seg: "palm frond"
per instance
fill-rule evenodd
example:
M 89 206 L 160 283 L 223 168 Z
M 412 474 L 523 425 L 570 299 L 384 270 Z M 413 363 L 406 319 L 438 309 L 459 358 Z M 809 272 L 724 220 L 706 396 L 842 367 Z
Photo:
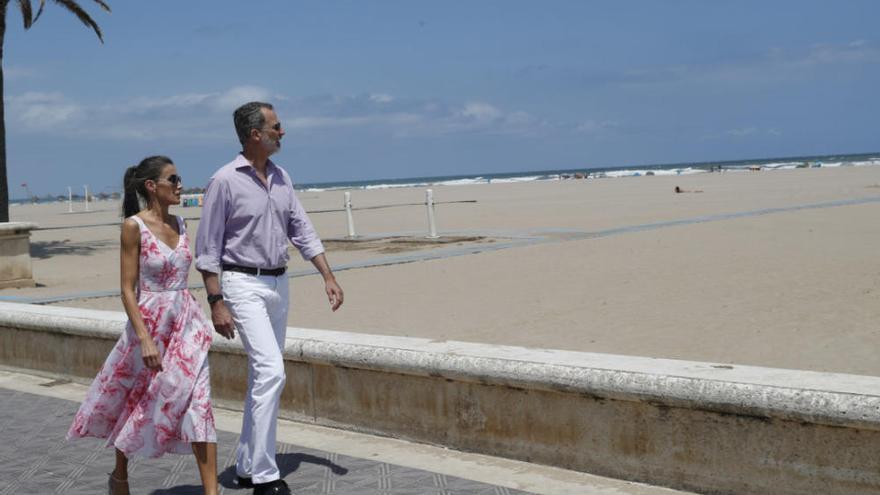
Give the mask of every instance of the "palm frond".
M 102 9 L 109 13 L 111 12 L 109 5 L 107 5 L 104 1 L 100 0 L 94 0 L 97 4 L 101 6 Z
M 16 0 L 20 8 L 23 20 L 24 25 L 24 29 L 29 29 L 33 23 L 35 19 L 33 16 L 32 7 L 30 0 Z
M 79 20 L 87 26 L 92 28 L 102 43 L 103 43 L 103 36 L 101 30 L 94 20 L 90 17 L 88 13 L 80 7 L 76 1 L 72 0 L 54 0 L 55 3 L 64 7 L 79 18 Z
M 40 0 L 40 5 L 35 16 L 34 15 L 33 21 L 34 23 L 38 20 L 42 13 L 45 6 L 45 0 Z

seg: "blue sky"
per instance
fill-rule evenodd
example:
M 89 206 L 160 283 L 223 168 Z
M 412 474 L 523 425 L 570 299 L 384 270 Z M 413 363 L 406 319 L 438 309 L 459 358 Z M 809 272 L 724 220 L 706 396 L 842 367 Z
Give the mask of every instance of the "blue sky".
M 38 23 L 25 33 L 14 5 L 9 8 L 4 56 L 8 158 L 11 197 L 25 196 L 19 184 L 27 181 L 34 194 L 61 193 L 87 183 L 94 192 L 118 190 L 124 168 L 151 154 L 168 154 L 176 162 L 188 186 L 199 186 L 238 151 L 230 114 L 237 105 L 254 98 L 273 102 L 288 133 L 277 159 L 299 183 L 644 164 L 877 151 L 880 74 L 880 2 L 870 1 L 475 1 L 232 1 L 108 0 L 114 12 L 107 15 L 87 0 L 80 1 L 104 30 L 105 45 L 71 15 L 50 2 Z

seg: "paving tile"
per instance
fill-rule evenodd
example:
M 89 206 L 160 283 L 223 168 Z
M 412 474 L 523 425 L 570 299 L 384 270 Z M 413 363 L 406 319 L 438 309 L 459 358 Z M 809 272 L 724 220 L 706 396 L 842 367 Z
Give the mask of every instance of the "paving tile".
M 67 442 L 64 438 L 78 406 L 75 402 L 19 392 L 0 388 L 0 495 L 63 493 L 67 495 L 92 495 L 106 493 L 108 472 L 113 468 L 114 454 L 103 439 L 83 439 Z M 416 469 L 281 443 L 278 447 L 277 461 L 282 475 L 297 495 L 528 495 L 524 492 Z M 129 477 L 132 495 L 200 495 L 202 491 L 196 465 L 192 456 L 167 455 L 159 459 L 132 458 L 129 463 Z M 223 495 L 250 495 L 251 490 L 240 489 L 235 485 L 234 450 L 239 438 L 236 433 L 219 431 L 218 436 L 219 479 Z

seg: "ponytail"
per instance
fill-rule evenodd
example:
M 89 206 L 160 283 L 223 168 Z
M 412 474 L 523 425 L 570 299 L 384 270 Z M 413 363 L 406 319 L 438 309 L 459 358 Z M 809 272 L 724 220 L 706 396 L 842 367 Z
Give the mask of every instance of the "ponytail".
M 126 169 L 123 182 L 123 199 L 122 203 L 123 217 L 127 218 L 139 212 L 141 209 L 137 191 L 137 181 L 136 177 L 137 171 L 137 166 L 131 166 Z
M 148 192 L 144 183 L 148 180 L 158 180 L 164 167 L 173 163 L 169 157 L 156 155 L 148 157 L 144 159 L 136 166 L 128 167 L 125 172 L 123 182 L 123 200 L 122 205 L 123 213 L 123 217 L 127 218 L 139 212 L 142 208 L 142 204 L 149 201 Z

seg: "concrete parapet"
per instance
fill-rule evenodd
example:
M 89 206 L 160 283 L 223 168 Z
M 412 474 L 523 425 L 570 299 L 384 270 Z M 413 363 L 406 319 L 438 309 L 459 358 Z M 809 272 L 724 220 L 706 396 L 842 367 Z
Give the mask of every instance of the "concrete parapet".
M 291 328 L 284 352 L 288 376 L 281 414 L 292 419 L 403 438 L 609 476 L 707 493 L 754 494 L 880 494 L 880 378 L 874 377 L 488 345 Z M 92 378 L 125 325 L 123 313 L 0 303 L 0 364 L 69 375 L 84 381 Z M 225 342 L 217 338 L 211 355 L 212 387 L 216 402 L 240 408 L 246 380 L 246 357 L 238 342 Z
M 6 222 L 0 224 L 0 288 L 21 287 L 32 287 L 36 285 L 33 279 L 32 262 L 30 255 L 30 233 L 38 226 L 34 223 L 28 222 Z

